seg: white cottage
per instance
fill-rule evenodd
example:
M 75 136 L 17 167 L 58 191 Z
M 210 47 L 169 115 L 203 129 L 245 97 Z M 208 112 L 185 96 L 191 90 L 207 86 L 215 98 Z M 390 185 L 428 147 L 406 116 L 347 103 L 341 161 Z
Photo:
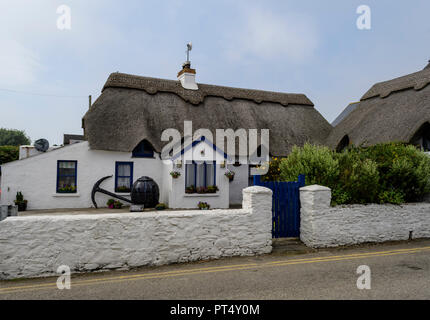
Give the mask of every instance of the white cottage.
M 270 155 L 275 156 L 287 156 L 294 145 L 302 145 L 307 142 L 322 144 L 331 130 L 330 126 L 314 107 L 311 101 L 304 94 L 291 94 L 208 85 L 195 83 L 195 71 L 187 62 L 178 75 L 177 81 L 114 73 L 109 76 L 100 96 L 89 109 L 82 121 L 85 142 L 69 143 L 60 148 L 43 153 L 30 154 L 22 159 L 2 166 L 1 194 L 1 204 L 11 204 L 19 190 L 28 201 L 28 209 L 81 208 L 92 207 L 91 193 L 95 183 L 103 177 L 112 176 L 99 186 L 110 192 L 128 198 L 133 184 L 139 177 L 148 176 L 157 183 L 160 193 L 160 202 L 166 203 L 170 208 L 196 208 L 199 201 L 210 203 L 211 208 L 226 208 L 233 205 L 240 205 L 242 201 L 242 189 L 251 184 L 250 166 L 245 164 L 249 152 L 231 157 L 224 152 L 225 146 L 217 146 L 203 135 L 195 135 L 193 143 L 182 147 L 180 154 L 172 154 L 170 161 L 162 160 L 160 155 L 167 142 L 160 139 L 165 129 L 176 129 L 184 136 L 184 121 L 191 121 L 194 129 L 205 128 L 216 138 L 216 129 L 233 130 L 270 129 Z M 109 196 L 98 193 L 95 200 L 99 206 L 105 206 Z M 235 171 L 235 178 L 231 182 L 225 175 L 226 170 Z

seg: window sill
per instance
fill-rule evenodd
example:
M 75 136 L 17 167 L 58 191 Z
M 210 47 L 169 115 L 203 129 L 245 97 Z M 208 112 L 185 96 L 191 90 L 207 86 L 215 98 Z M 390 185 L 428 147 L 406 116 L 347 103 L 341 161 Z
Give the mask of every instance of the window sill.
M 211 194 L 210 193 L 204 194 L 200 194 L 194 193 L 196 194 L 184 194 L 184 197 L 219 197 L 220 195 L 219 193 Z
M 80 197 L 80 194 L 78 193 L 55 193 L 54 192 L 53 197 Z

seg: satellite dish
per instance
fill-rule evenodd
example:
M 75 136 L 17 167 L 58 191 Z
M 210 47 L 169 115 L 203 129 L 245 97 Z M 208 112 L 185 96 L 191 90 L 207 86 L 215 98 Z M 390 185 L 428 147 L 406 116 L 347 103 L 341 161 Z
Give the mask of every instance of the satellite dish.
M 35 140 L 34 147 L 35 147 L 37 151 L 42 152 L 46 152 L 49 148 L 49 144 L 48 140 L 44 139 L 40 139 L 36 141 Z

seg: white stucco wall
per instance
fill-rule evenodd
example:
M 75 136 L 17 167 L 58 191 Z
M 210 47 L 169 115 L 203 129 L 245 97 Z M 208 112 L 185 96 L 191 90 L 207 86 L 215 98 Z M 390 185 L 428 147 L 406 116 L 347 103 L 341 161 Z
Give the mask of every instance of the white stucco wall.
M 130 153 L 106 151 L 91 150 L 87 142 L 82 142 L 28 158 L 2 165 L 2 174 L 1 185 L 2 195 L 0 204 L 11 204 L 15 199 L 17 191 L 21 191 L 28 202 L 28 209 L 81 208 L 87 208 L 92 207 L 91 196 L 91 191 L 95 183 L 104 176 L 113 175 L 113 177 L 102 183 L 101 187 L 114 193 L 115 176 L 115 161 L 122 161 L 133 162 L 133 182 L 142 176 L 148 176 L 155 180 L 160 189 L 160 201 L 167 198 L 162 183 L 163 162 L 158 159 L 132 158 Z M 56 194 L 57 168 L 57 160 L 78 160 L 77 175 L 77 194 Z M 106 201 L 111 197 L 98 193 L 96 199 L 99 206 L 106 206 Z
M 229 208 L 229 183 L 228 179 L 224 174 L 226 170 L 225 168 L 220 168 L 220 165 L 217 165 L 216 172 L 216 184 L 220 190 L 215 194 L 185 194 L 185 167 L 184 163 L 180 169 L 175 166 L 174 170 L 179 172 L 182 174 L 176 179 L 171 178 L 170 171 L 167 173 L 170 180 L 169 207 L 172 208 L 177 208 L 192 209 L 197 208 L 197 204 L 201 201 L 206 202 L 213 208 Z
M 401 240 L 408 240 L 411 231 L 413 238 L 430 238 L 430 203 L 408 204 L 399 206 L 391 205 L 358 205 L 330 207 L 331 192 L 329 188 L 318 186 L 309 186 L 300 189 L 301 211 L 301 218 L 300 239 L 309 247 L 331 247 L 371 242 L 379 242 Z
M 229 256 L 252 255 L 268 253 L 272 251 L 272 217 L 271 210 L 272 192 L 268 189 L 260 187 L 252 187 L 244 190 L 243 209 L 229 210 L 190 211 L 139 213 L 109 214 L 65 216 L 38 216 L 10 217 L 0 222 L 0 279 L 6 279 L 54 275 L 59 265 L 68 265 L 73 272 L 127 268 L 149 265 L 157 265 L 206 259 L 213 259 Z
M 213 146 L 208 144 L 207 141 L 203 141 L 192 148 L 187 149 L 181 157 L 174 161 L 181 161 L 182 165 L 179 169 L 176 164 L 170 165 L 167 174 L 170 180 L 169 182 L 169 195 L 168 200 L 170 208 L 195 209 L 199 202 L 206 202 L 213 208 L 229 208 L 229 179 L 225 176 L 226 168 L 221 168 L 220 164 L 225 160 L 223 155 L 213 150 Z M 185 163 L 193 161 L 216 161 L 216 177 L 215 182 L 219 189 L 219 191 L 215 194 L 185 194 L 185 188 L 186 168 Z M 179 177 L 175 179 L 171 178 L 170 173 L 172 170 L 182 173 Z M 242 193 L 242 189 L 237 192 Z
M 229 170 L 235 172 L 235 177 L 233 181 L 229 183 L 230 193 L 229 197 L 231 205 L 237 205 L 242 203 L 242 190 L 248 187 L 249 181 L 249 170 L 247 164 L 242 164 L 238 166 L 229 165 L 227 166 Z

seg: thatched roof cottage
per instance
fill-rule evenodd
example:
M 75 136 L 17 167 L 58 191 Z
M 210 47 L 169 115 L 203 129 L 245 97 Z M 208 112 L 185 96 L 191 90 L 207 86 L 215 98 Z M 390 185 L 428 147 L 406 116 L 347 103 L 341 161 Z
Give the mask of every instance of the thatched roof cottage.
M 102 189 L 128 199 L 134 182 L 142 176 L 151 178 L 159 188 L 159 202 L 163 202 L 172 208 L 196 208 L 199 202 L 208 202 L 212 208 L 225 208 L 242 202 L 242 188 L 247 187 L 252 179 L 250 164 L 241 162 L 248 154 L 241 154 L 238 163 L 230 163 L 231 158 L 224 146 L 216 146 L 215 142 L 203 136 L 189 145 L 181 144 L 180 160 L 166 161 L 159 156 L 166 143 L 160 139 L 164 129 L 176 129 L 183 138 L 185 121 L 192 121 L 193 131 L 201 128 L 208 129 L 216 138 L 216 129 L 246 129 L 269 130 L 269 153 L 274 156 L 287 156 L 295 145 L 302 145 L 306 142 L 323 144 L 332 127 L 314 107 L 313 103 L 303 94 L 294 94 L 235 88 L 195 83 L 196 72 L 187 61 L 178 75 L 178 80 L 158 79 L 119 73 L 114 73 L 109 76 L 100 96 L 90 107 L 82 119 L 85 139 L 79 138 L 80 143 L 70 143 L 59 149 L 7 164 L 3 168 L 2 190 L 6 190 L 2 196 L 1 203 L 12 203 L 17 191 L 21 191 L 28 200 L 29 209 L 66 208 L 85 208 L 93 205 L 91 196 L 94 184 L 104 177 L 113 176 L 99 183 Z M 94 199 L 99 206 L 105 205 L 109 197 L 98 193 Z M 229 170 L 235 172 L 234 179 L 226 177 Z M 196 155 L 200 156 L 199 161 L 195 161 Z

